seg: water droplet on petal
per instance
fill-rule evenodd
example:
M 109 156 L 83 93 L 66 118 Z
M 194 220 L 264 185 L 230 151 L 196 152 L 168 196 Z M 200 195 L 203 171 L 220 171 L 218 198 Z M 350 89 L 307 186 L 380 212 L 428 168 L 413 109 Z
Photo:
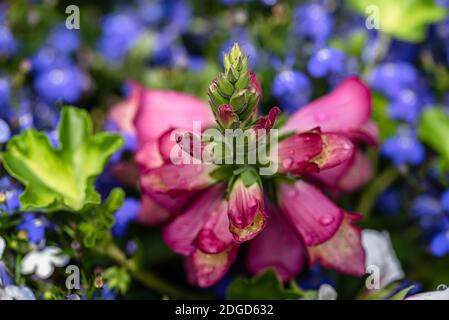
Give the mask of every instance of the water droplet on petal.
M 334 217 L 332 215 L 326 214 L 320 217 L 318 221 L 321 225 L 326 226 L 330 224 L 334 221 Z
M 195 167 L 195 172 L 200 173 L 204 170 L 203 169 L 202 166 L 199 165 Z
M 315 114 L 315 119 L 319 122 L 323 122 L 327 120 L 328 119 L 328 115 L 324 112 L 319 112 Z
M 290 150 L 289 153 L 289 155 L 293 156 L 295 153 L 295 151 L 294 150 Z
M 297 190 L 293 188 L 288 191 L 287 195 L 292 198 L 296 196 L 297 194 Z
M 314 239 L 315 239 L 315 235 L 312 233 L 308 233 L 310 234 L 307 234 L 304 238 L 305 243 L 308 244 L 313 243 Z
M 439 291 L 444 291 L 448 289 L 448 286 L 444 285 L 446 284 L 441 284 L 439 285 L 438 285 L 436 290 Z
M 254 209 L 257 205 L 257 202 L 255 200 L 251 199 L 248 204 L 248 207 L 252 209 L 253 207 Z
M 286 169 L 292 168 L 291 167 L 293 164 L 293 160 L 290 158 L 286 158 L 284 161 L 283 159 L 282 166 Z

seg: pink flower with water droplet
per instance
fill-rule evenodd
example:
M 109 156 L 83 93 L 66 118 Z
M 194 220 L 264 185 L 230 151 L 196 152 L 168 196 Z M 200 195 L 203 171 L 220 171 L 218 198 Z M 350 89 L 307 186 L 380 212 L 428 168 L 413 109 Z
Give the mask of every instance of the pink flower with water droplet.
M 252 184 L 246 185 L 244 178 L 238 178 L 236 182 L 233 185 L 229 197 L 228 215 L 230 222 L 230 230 L 237 242 L 243 242 L 254 238 L 264 228 L 266 221 L 266 215 L 264 205 L 264 197 L 262 189 L 258 181 L 256 179 Z M 251 175 L 251 173 L 242 173 L 245 174 Z

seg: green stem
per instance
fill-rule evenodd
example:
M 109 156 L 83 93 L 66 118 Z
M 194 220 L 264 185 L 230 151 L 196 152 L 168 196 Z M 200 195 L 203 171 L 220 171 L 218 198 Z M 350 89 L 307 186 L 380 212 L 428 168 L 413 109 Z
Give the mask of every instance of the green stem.
M 386 190 L 396 179 L 399 175 L 398 170 L 394 167 L 390 167 L 386 169 L 373 180 L 362 195 L 357 207 L 356 212 L 362 213 L 366 219 L 370 214 L 373 208 L 378 195 Z
M 183 289 L 161 278 L 150 271 L 146 270 L 141 270 L 133 260 L 128 260 L 126 256 L 115 244 L 111 243 L 105 249 L 104 253 L 128 270 L 131 276 L 138 281 L 148 287 L 162 294 L 165 294 L 172 298 L 179 299 L 205 299 L 210 297 Z

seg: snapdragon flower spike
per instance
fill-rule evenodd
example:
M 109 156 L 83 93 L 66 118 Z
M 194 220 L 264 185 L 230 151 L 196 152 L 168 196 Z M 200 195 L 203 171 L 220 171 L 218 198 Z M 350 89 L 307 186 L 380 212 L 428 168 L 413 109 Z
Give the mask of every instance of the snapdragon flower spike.
M 248 57 L 243 55 L 237 42 L 229 52 L 224 55 L 224 67 L 225 71 L 212 81 L 208 91 L 210 105 L 218 123 L 224 128 L 228 128 L 237 121 L 243 122 L 253 119 L 257 111 L 261 98 L 261 88 L 254 74 L 248 70 Z
M 218 107 L 217 121 L 221 126 L 222 127 L 226 129 L 232 127 L 233 125 L 238 123 L 239 119 L 238 115 L 234 112 L 232 106 L 228 104 L 224 104 Z
M 254 238 L 265 226 L 267 216 L 264 207 L 264 198 L 260 180 L 256 172 L 250 169 L 243 171 L 233 184 L 231 190 L 229 197 L 229 201 L 228 214 L 230 222 L 230 230 L 237 242 L 243 242 Z

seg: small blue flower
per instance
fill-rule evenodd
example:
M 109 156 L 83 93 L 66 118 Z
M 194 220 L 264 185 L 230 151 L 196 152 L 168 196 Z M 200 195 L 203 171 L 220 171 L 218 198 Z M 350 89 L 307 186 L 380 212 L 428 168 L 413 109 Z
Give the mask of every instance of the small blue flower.
M 425 157 L 425 150 L 424 146 L 420 143 L 415 134 L 412 130 L 408 129 L 401 129 L 396 136 L 391 137 L 385 140 L 381 148 L 381 154 L 392 161 L 396 166 L 401 166 L 407 164 L 416 165 L 421 164 Z
M 50 68 L 38 74 L 34 82 L 35 89 L 41 98 L 46 102 L 52 104 L 58 102 L 64 102 L 73 103 L 77 101 L 81 96 L 84 85 L 84 79 L 82 73 L 77 67 L 68 65 L 68 66 Z
M 401 203 L 398 191 L 394 189 L 389 189 L 381 194 L 378 198 L 376 204 L 380 211 L 387 214 L 391 215 L 395 215 L 401 212 Z
M 165 10 L 163 0 L 138 0 L 137 5 L 137 9 L 140 19 L 147 25 L 153 26 L 161 22 L 165 14 Z
M 398 61 L 396 62 L 390 62 L 381 64 L 374 68 L 371 75 L 371 84 L 373 88 L 383 93 L 390 98 L 394 98 L 403 90 L 414 86 L 414 85 L 418 80 L 418 72 L 412 64 L 402 61 Z
M 431 195 L 425 194 L 417 197 L 414 201 L 411 209 L 412 213 L 415 217 L 436 217 L 440 216 L 443 212 L 443 208 L 442 204 L 439 199 Z
M 168 17 L 168 27 L 171 29 L 181 33 L 185 32 L 188 28 L 190 24 L 192 15 L 191 9 L 188 3 L 184 1 L 180 0 L 171 0 L 166 2 L 166 10 Z
M 116 298 L 116 294 L 115 290 L 111 289 L 110 289 L 108 284 L 105 284 L 102 288 L 101 295 L 101 299 L 106 300 L 115 300 Z
M 7 122 L 0 118 L 0 144 L 3 144 L 7 142 L 11 136 L 11 130 Z
M 129 50 L 133 48 L 141 34 L 142 29 L 139 21 L 134 16 L 123 13 L 118 14 L 110 14 L 104 17 L 102 24 L 102 35 L 98 43 L 98 46 L 101 53 L 109 62 L 114 63 L 120 62 L 125 57 Z
M 30 243 L 37 244 L 41 242 L 44 238 L 46 229 L 49 227 L 49 222 L 44 218 L 31 213 L 25 213 L 23 221 L 18 227 L 19 230 L 23 230 L 27 232 L 27 236 Z
M 388 111 L 390 118 L 397 120 L 401 120 L 410 123 L 414 123 L 417 121 L 421 111 L 421 107 L 420 100 L 415 91 L 408 89 L 404 89 L 399 92 L 397 96 L 389 106 Z
M 0 190 L 5 193 L 6 197 L 6 203 L 0 205 L 0 210 L 8 213 L 12 213 L 20 208 L 19 197 L 23 190 L 18 186 L 13 183 L 9 177 L 4 176 L 0 178 Z
M 283 70 L 276 75 L 273 82 L 272 91 L 273 95 L 277 98 L 281 106 L 289 112 L 293 112 L 308 102 L 310 98 L 312 89 L 309 79 L 302 73 L 296 70 Z
M 10 104 L 11 92 L 9 79 L 5 77 L 0 77 L 0 118 L 7 119 L 9 119 L 10 115 Z
M 49 45 L 59 51 L 65 53 L 70 53 L 75 51 L 79 48 L 80 44 L 80 39 L 78 30 L 72 30 L 68 29 L 63 25 L 59 25 L 53 29 L 50 35 L 49 40 Z
M 134 221 L 137 217 L 141 207 L 140 201 L 136 199 L 130 198 L 126 198 L 122 206 L 115 214 L 115 223 L 112 229 L 113 235 L 120 238 L 124 236 L 127 230 L 129 224 Z
M 37 72 L 41 72 L 51 68 L 57 67 L 66 66 L 70 64 L 70 58 L 66 54 L 59 51 L 52 47 L 44 47 L 35 52 L 31 59 L 31 63 L 33 71 Z
M 311 57 L 308 63 L 308 70 L 311 75 L 318 78 L 323 77 L 331 73 L 339 73 L 344 70 L 345 56 L 343 52 L 337 49 L 331 48 L 322 48 L 315 52 Z
M 4 25 L 0 25 L 0 56 L 4 56 L 8 57 L 15 53 L 15 52 L 17 48 L 17 43 L 13 36 L 13 35 L 8 27 Z
M 449 254 L 449 230 L 444 230 L 444 231 L 434 236 L 431 242 L 430 247 L 432 254 L 436 256 L 441 257 Z
M 323 46 L 331 34 L 333 26 L 333 19 L 327 8 L 322 5 L 317 3 L 311 4 L 304 4 L 295 8 L 293 20 L 295 34 L 300 37 L 311 39 L 317 47 Z

